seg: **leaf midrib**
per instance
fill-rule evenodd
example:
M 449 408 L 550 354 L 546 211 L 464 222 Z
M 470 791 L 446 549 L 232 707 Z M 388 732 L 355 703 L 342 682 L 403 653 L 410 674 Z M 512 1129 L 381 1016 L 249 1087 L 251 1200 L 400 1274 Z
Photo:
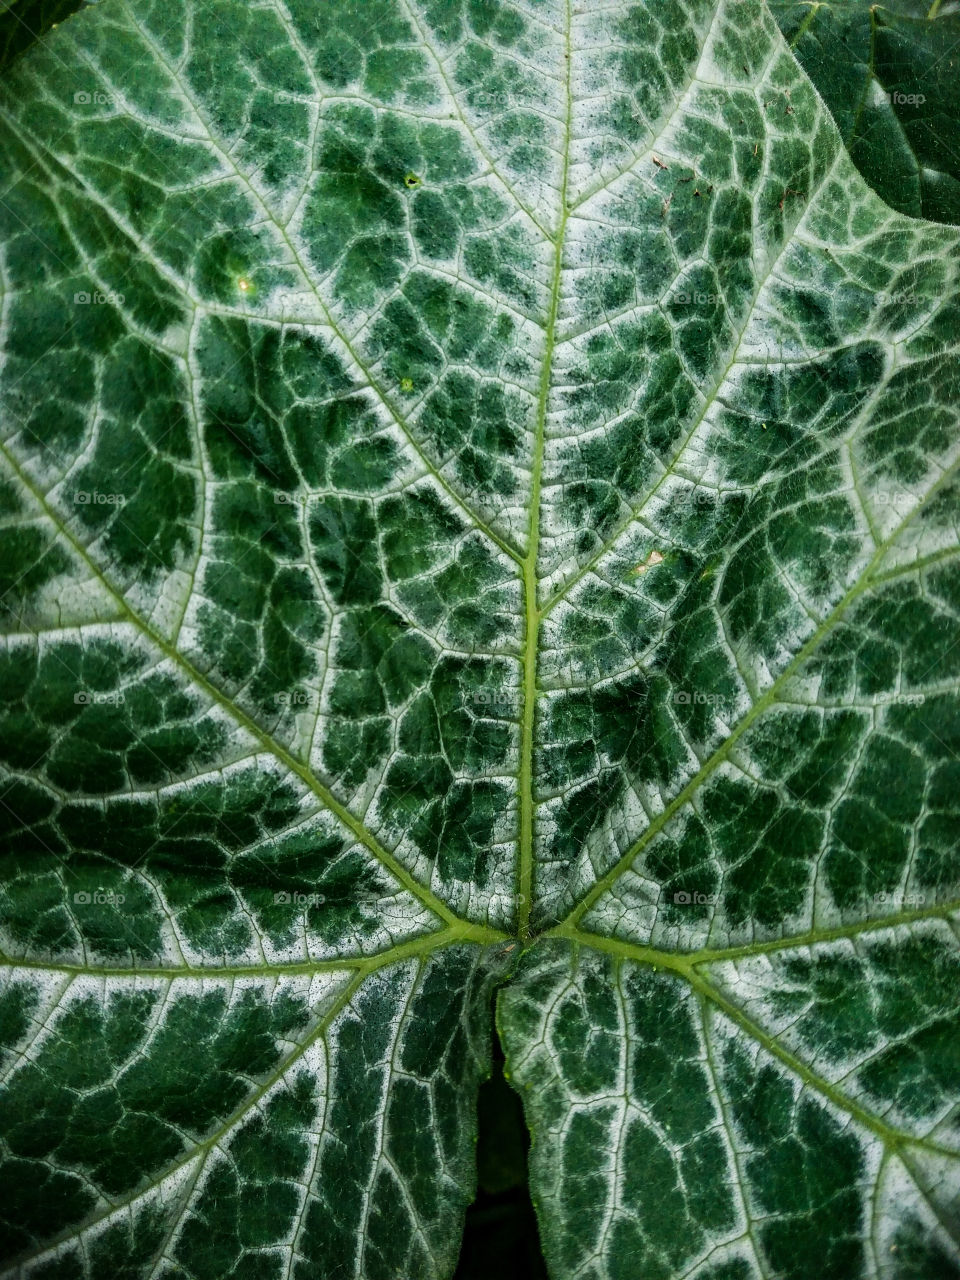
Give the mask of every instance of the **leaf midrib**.
M 526 553 L 521 567 L 524 607 L 524 635 L 522 661 L 524 690 L 521 726 L 519 790 L 520 826 L 518 850 L 517 901 L 518 934 L 524 944 L 530 939 L 535 854 L 534 733 L 535 728 L 540 624 L 538 563 L 540 543 L 541 488 L 547 417 L 551 387 L 563 269 L 563 257 L 568 216 L 568 184 L 573 105 L 571 82 L 572 44 L 572 23 L 571 0 L 566 0 L 564 43 L 566 108 L 557 231 L 555 239 L 550 301 L 539 390 L 532 465 L 529 522 Z

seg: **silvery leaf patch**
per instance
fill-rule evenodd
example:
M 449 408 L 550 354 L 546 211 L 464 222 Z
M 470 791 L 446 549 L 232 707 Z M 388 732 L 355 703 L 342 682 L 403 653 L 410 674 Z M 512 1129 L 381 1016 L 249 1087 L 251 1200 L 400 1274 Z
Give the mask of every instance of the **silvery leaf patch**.
M 68 19 L 5 72 L 0 119 L 2 654 L 2 1248 L 7 1275 L 52 1280 L 441 1280 L 452 1275 L 475 1178 L 476 1089 L 489 1068 L 490 1004 L 532 1134 L 531 1191 L 553 1280 L 935 1280 L 958 1275 L 960 780 L 958 523 L 960 231 L 894 213 L 859 177 L 828 113 L 759 0 L 104 0 Z

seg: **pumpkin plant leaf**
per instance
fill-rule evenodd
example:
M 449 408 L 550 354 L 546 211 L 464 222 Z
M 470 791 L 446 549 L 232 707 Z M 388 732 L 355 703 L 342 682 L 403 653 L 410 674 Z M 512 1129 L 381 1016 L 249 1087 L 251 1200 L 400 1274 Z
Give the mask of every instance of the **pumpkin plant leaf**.
M 957 909 L 960 904 L 959 231 L 892 211 L 854 168 L 829 114 L 760 0 L 483 0 L 182 0 L 101 0 L 16 59 L 0 88 L 0 921 L 2 925 L 0 1275 L 54 1280 L 450 1280 L 474 1190 L 477 1089 L 490 1069 L 491 1008 L 531 1132 L 529 1184 L 552 1280 L 936 1280 L 957 1275 L 960 1057 Z

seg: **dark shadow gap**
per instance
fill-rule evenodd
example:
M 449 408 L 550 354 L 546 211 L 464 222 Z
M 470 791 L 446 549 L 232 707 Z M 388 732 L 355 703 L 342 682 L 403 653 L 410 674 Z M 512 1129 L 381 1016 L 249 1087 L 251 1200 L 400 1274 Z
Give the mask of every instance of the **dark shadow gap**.
M 461 1255 L 453 1280 L 549 1280 L 542 1255 L 535 1213 L 529 1193 L 527 1159 L 530 1138 L 524 1122 L 521 1099 L 503 1076 L 504 1059 L 498 1036 L 494 1033 L 491 1078 L 480 1087 L 478 1098 L 478 1195 L 467 1211 Z

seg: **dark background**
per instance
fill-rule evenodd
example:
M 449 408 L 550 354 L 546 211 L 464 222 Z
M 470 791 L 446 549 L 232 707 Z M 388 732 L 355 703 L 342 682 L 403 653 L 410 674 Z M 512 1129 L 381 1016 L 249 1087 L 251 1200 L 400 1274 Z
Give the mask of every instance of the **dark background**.
M 524 1122 L 520 1098 L 504 1078 L 504 1061 L 498 1038 L 493 1035 L 493 1066 L 490 1080 L 481 1085 L 478 1100 L 478 1195 L 467 1211 L 461 1257 L 453 1280 L 549 1280 L 541 1252 L 535 1213 L 529 1195 L 527 1172 L 528 1133 Z

